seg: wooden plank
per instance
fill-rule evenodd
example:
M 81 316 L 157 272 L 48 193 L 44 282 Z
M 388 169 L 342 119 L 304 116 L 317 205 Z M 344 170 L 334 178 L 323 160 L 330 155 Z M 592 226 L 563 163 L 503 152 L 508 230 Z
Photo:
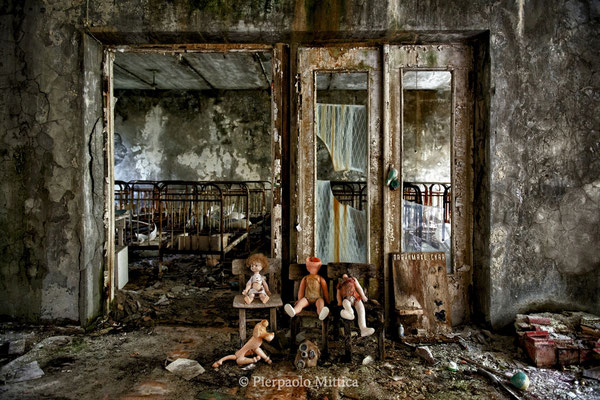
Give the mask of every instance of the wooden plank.
M 289 269 L 289 279 L 293 281 L 301 280 L 306 274 L 307 276 L 307 271 L 305 265 L 306 264 L 290 264 Z
M 335 279 L 340 278 L 345 273 L 358 279 L 371 278 L 375 278 L 377 275 L 377 269 L 374 264 L 360 263 L 328 263 L 327 266 L 327 276 L 331 279 Z
M 417 315 L 416 327 L 432 332 L 442 332 L 451 328 L 451 306 L 449 300 L 445 253 L 440 252 L 436 253 L 411 253 L 395 254 L 393 260 L 394 295 L 396 312 L 400 315 Z
M 245 309 L 239 309 L 239 327 L 240 343 L 242 346 L 246 339 L 246 313 Z
M 235 296 L 233 303 L 233 308 L 254 309 L 261 309 L 275 307 L 280 307 L 283 305 L 282 300 L 280 294 L 272 294 L 270 297 L 268 302 L 264 304 L 262 302 L 257 296 L 251 304 L 246 304 L 244 300 L 244 296 L 240 294 Z

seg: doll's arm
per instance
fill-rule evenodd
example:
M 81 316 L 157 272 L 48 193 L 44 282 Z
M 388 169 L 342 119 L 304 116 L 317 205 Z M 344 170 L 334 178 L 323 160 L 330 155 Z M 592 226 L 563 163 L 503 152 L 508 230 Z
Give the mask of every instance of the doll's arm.
M 356 278 L 353 278 L 355 286 L 355 287 L 361 298 L 365 303 L 366 301 L 367 303 L 368 299 L 363 290 L 360 284 Z
M 266 294 L 270 296 L 271 294 L 271 293 L 268 286 L 266 279 L 263 279 L 262 284 L 264 289 L 266 293 Z
M 250 278 L 247 283 L 247 284 L 245 288 L 242 292 L 242 295 L 246 295 L 251 287 L 252 279 L 253 278 Z
M 321 286 L 323 293 L 323 297 L 325 301 L 326 304 L 329 304 L 329 294 L 327 284 L 324 278 L 320 276 L 319 275 L 320 279 Z

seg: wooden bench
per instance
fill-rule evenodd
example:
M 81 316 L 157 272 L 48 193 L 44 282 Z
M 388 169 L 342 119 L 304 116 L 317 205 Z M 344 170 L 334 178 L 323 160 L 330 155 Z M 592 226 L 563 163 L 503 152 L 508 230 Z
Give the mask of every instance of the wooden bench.
M 256 310 L 269 309 L 270 317 L 270 330 L 276 333 L 277 327 L 277 308 L 283 305 L 280 292 L 281 290 L 281 259 L 268 258 L 269 264 L 267 283 L 271 293 L 269 301 L 263 304 L 257 295 L 251 304 L 246 304 L 242 294 L 236 295 L 233 301 L 233 307 L 239 309 L 239 326 L 240 346 L 243 346 L 246 340 L 246 322 L 258 322 L 265 318 L 260 318 L 246 319 L 246 310 Z M 246 284 L 252 273 L 245 265 L 245 259 L 235 259 L 232 263 L 232 274 L 238 276 L 239 282 L 240 292 L 245 288 Z

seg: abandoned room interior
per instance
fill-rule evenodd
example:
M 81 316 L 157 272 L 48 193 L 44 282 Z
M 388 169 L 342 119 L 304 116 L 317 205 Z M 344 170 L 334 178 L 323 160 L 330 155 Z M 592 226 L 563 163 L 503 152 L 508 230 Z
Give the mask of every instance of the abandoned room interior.
M 0 227 L 0 397 L 8 399 L 232 399 L 236 398 L 361 399 L 600 399 L 600 2 L 595 0 L 458 0 L 454 1 L 268 0 L 24 0 L 0 4 L 1 153 Z

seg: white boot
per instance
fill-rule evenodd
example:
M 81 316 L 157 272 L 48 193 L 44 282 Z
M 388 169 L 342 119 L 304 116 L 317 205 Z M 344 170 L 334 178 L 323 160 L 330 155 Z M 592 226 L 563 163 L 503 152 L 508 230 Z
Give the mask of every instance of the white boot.
M 340 316 L 345 319 L 350 320 L 354 320 L 355 316 L 354 314 L 354 310 L 353 310 L 349 300 L 345 299 L 344 299 L 342 304 L 343 308 L 340 312 Z
M 364 337 L 372 335 L 375 331 L 374 328 L 370 328 L 366 327 L 366 316 L 365 312 L 364 305 L 361 300 L 357 300 L 355 303 L 355 307 L 357 311 L 358 317 L 358 323 L 361 333 L 361 337 Z
M 294 309 L 290 304 L 286 304 L 284 307 L 285 312 L 292 318 L 295 317 L 296 314 Z
M 319 314 L 319 320 L 323 320 L 328 316 L 329 312 L 329 308 L 325 306 L 324 306 Z

